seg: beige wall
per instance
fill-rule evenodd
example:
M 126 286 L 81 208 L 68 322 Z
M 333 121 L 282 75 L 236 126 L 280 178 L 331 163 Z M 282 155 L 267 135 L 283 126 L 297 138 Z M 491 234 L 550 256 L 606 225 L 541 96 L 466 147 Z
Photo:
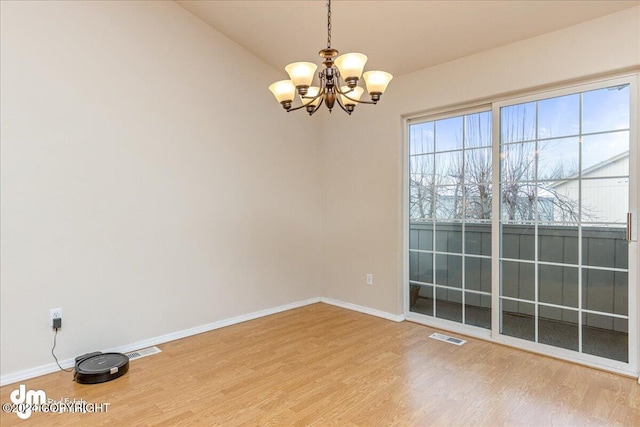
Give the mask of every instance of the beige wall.
M 320 296 L 320 172 L 318 132 L 308 131 L 320 125 L 304 115 L 288 115 L 276 104 L 266 86 L 282 76 L 172 2 L 1 2 L 1 96 L 1 375 L 50 364 L 53 334 L 48 324 L 49 308 L 63 307 L 63 328 L 58 337 L 57 355 L 62 361 L 89 351 L 118 347 L 165 334 Z
M 327 128 L 322 144 L 322 184 L 323 226 L 322 234 L 323 272 L 322 280 L 325 296 L 395 314 L 403 313 L 402 289 L 403 221 L 402 116 L 424 111 L 433 111 L 531 89 L 623 70 L 636 69 L 640 66 L 640 6 L 589 22 L 399 77 L 393 80 L 381 103 L 373 108 L 361 106 L 350 119 L 332 116 L 332 126 Z M 365 273 L 374 273 L 374 285 L 370 287 L 365 284 Z M 430 41 L 437 44 L 447 41 Z

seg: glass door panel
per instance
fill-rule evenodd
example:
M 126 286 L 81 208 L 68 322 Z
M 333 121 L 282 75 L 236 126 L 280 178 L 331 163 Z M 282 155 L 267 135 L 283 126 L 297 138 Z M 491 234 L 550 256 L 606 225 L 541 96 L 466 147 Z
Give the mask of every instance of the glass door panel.
M 437 318 L 487 329 L 491 329 L 491 250 L 492 170 L 492 118 L 490 110 L 481 112 L 411 124 L 409 130 L 409 311 Z
M 626 214 L 629 210 L 630 144 L 630 85 L 625 84 L 504 106 L 500 110 L 500 195 L 500 292 L 500 334 L 620 362 L 629 362 L 629 248 L 626 239 Z

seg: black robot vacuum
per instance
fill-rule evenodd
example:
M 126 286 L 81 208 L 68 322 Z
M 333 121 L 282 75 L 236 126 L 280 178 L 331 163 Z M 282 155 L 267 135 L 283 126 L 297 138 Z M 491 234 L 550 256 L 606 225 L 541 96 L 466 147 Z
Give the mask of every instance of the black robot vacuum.
M 110 353 L 94 352 L 82 355 L 75 358 L 75 370 L 74 379 L 77 383 L 84 384 L 93 384 L 105 382 L 118 378 L 128 372 L 129 366 L 129 357 L 120 353 Z

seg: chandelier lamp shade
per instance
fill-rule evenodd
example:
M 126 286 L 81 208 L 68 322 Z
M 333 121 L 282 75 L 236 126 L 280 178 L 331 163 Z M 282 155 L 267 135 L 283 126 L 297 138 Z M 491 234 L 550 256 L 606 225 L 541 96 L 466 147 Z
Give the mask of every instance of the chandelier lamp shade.
M 270 85 L 269 89 L 287 112 L 298 110 L 304 108 L 311 115 L 317 111 L 324 103 L 331 113 L 336 104 L 344 111 L 349 114 L 353 112 L 357 104 L 377 104 L 392 78 L 392 74 L 382 71 L 371 71 L 363 72 L 367 59 L 366 55 L 359 53 L 349 53 L 338 56 L 339 52 L 331 47 L 331 0 L 327 0 L 327 48 L 320 50 L 319 55 L 324 58 L 323 67 L 316 75 L 317 65 L 310 62 L 295 62 L 288 65 L 284 68 L 291 79 L 278 81 Z M 360 100 L 365 90 L 359 85 L 364 78 L 366 88 L 371 100 Z M 302 105 L 292 107 L 297 93 Z M 317 74 L 319 85 L 312 85 Z

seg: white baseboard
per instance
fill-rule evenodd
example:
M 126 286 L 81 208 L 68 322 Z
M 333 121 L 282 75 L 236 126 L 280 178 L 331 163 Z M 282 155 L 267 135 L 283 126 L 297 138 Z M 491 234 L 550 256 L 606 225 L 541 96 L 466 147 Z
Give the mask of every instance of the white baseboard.
M 0 386 L 3 386 L 17 382 L 48 374 L 59 370 L 58 366 L 54 363 L 44 365 L 33 368 L 0 376 Z M 71 360 L 60 361 L 60 365 L 66 369 L 75 365 L 72 358 Z
M 277 313 L 320 302 L 320 298 L 313 298 L 296 302 L 235 317 L 167 334 L 125 345 L 109 349 L 103 350 L 103 352 L 117 352 L 124 353 L 172 341 L 205 332 L 236 324 Z M 58 371 L 59 367 L 54 363 L 40 366 L 0 376 L 0 386 L 2 386 Z M 75 358 L 61 360 L 60 364 L 64 369 L 75 367 Z
M 363 313 L 386 319 L 392 321 L 397 322 L 401 322 L 405 320 L 405 315 L 396 315 L 386 312 L 350 303 L 347 303 L 329 298 L 320 297 L 320 302 Z
M 259 318 L 320 302 L 367 314 L 397 322 L 405 320 L 404 315 L 395 315 L 366 307 L 327 298 L 317 297 L 247 314 L 167 334 L 102 351 L 107 352 L 116 352 L 125 353 L 187 337 Z M 0 376 L 0 386 L 6 385 L 36 377 L 58 371 L 58 366 L 54 363 L 40 366 Z M 60 365 L 65 369 L 75 367 L 75 358 L 60 361 Z
M 165 343 L 179 339 L 210 331 L 232 325 L 278 313 L 320 302 L 318 297 L 296 302 L 235 317 L 183 330 L 160 336 L 137 342 L 132 344 L 111 349 L 107 351 L 125 353 L 131 351 Z

